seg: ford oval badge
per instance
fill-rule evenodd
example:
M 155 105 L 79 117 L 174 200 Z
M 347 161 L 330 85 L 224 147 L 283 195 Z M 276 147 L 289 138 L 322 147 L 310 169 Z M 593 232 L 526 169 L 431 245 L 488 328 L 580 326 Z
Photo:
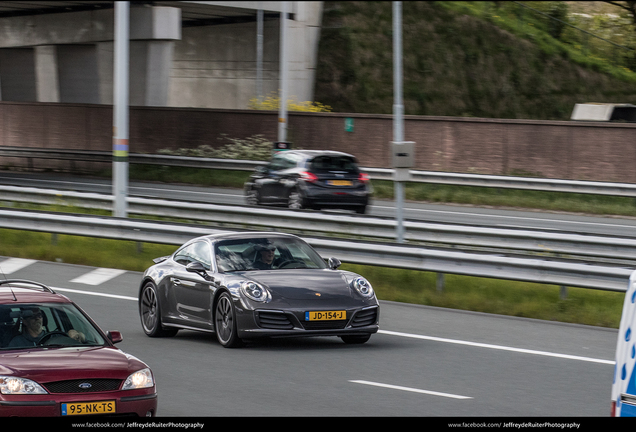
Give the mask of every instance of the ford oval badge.
M 79 383 L 79 388 L 84 389 L 90 389 L 92 386 L 92 384 L 88 383 L 81 383 L 80 385 Z

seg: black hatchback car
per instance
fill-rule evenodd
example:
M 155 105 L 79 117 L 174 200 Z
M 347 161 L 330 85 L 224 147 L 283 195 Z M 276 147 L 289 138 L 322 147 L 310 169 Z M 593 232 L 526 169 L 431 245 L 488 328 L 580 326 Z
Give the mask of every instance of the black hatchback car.
M 256 169 L 244 186 L 247 203 L 251 205 L 265 204 L 285 205 L 292 209 L 341 209 L 352 210 L 361 214 L 365 213 L 372 191 L 368 175 L 360 171 L 355 157 L 346 153 L 334 151 L 304 150 L 279 151 L 267 165 Z

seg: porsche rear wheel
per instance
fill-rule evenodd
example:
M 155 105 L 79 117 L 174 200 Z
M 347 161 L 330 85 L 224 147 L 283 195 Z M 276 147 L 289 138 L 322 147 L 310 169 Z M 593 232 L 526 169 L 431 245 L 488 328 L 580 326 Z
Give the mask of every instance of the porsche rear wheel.
M 149 282 L 144 286 L 139 302 L 139 310 L 142 326 L 145 333 L 151 337 L 170 337 L 176 335 L 179 329 L 164 329 L 161 323 L 160 305 L 157 295 L 157 289 L 153 282 Z
M 215 311 L 215 331 L 218 341 L 223 347 L 230 348 L 238 347 L 242 345 L 242 341 L 238 336 L 237 331 L 236 314 L 233 302 L 231 296 L 227 292 L 223 292 L 220 296 L 216 304 Z

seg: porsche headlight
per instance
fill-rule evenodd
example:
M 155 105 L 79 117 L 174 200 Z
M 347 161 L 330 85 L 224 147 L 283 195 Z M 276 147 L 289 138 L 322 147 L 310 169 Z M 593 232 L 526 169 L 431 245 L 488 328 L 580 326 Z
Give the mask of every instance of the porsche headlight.
M 268 290 L 257 283 L 250 281 L 243 281 L 241 284 L 241 290 L 244 295 L 248 298 L 254 301 L 267 303 L 271 300 L 271 296 Z
M 47 394 L 47 391 L 43 389 L 40 385 L 33 381 L 28 379 L 8 376 L 0 376 L 0 393 L 7 395 L 14 395 Z
M 373 297 L 374 293 L 373 289 L 371 285 L 365 278 L 361 277 L 357 277 L 352 281 L 352 285 L 356 291 L 366 298 L 370 298 Z
M 136 372 L 130 375 L 126 380 L 121 390 L 131 390 L 136 389 L 149 388 L 153 386 L 154 382 L 151 370 L 147 368 Z

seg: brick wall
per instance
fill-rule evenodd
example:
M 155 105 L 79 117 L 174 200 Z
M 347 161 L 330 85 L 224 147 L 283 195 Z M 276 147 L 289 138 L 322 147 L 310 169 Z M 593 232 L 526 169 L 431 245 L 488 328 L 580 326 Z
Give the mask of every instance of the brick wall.
M 405 139 L 416 142 L 416 168 L 426 170 L 503 175 L 524 174 L 540 177 L 636 183 L 636 128 L 636 124 L 494 119 L 418 116 L 405 116 Z M 224 144 L 216 138 L 224 134 L 235 139 L 261 134 L 273 141 L 277 139 L 278 113 L 261 111 L 178 108 L 131 107 L 129 117 L 130 152 L 151 153 L 163 148 L 195 147 L 205 144 L 216 146 Z M 110 151 L 112 147 L 112 106 L 100 105 L 0 102 L 0 145 L 45 148 Z M 288 138 L 296 148 L 341 150 L 356 155 L 363 166 L 376 167 L 390 167 L 389 146 L 393 132 L 392 115 L 324 113 L 290 113 Z M 38 168 L 65 168 L 68 161 L 35 161 Z M 14 158 L 0 158 L 0 165 L 26 166 L 26 161 Z M 353 131 L 345 130 L 345 118 L 353 118 Z

